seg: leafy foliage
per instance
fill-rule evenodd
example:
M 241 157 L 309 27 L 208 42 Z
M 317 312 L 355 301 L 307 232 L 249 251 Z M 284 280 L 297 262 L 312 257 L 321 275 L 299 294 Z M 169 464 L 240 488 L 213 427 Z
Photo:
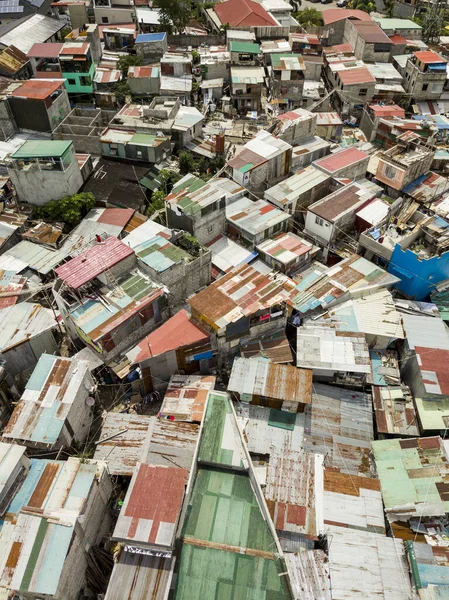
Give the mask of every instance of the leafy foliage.
M 201 244 L 199 243 L 197 239 L 188 233 L 184 233 L 178 240 L 177 243 L 180 247 L 187 251 L 190 255 L 194 257 L 198 257 L 202 248 Z
M 375 0 L 350 0 L 352 1 L 348 4 L 348 8 L 361 10 L 369 14 L 370 13 L 377 10 Z
M 153 7 L 160 8 L 160 25 L 165 27 L 164 31 L 171 33 L 171 25 L 173 25 L 177 31 L 182 31 L 192 16 L 192 8 L 190 0 L 154 0 Z
M 46 204 L 41 206 L 36 206 L 33 211 L 33 218 L 53 222 L 58 221 L 63 222 L 73 227 L 79 223 L 95 205 L 95 198 L 92 193 L 84 192 L 64 197 L 58 200 L 52 200 Z
M 191 153 L 186 151 L 181 151 L 179 154 L 179 163 L 180 171 L 183 175 L 189 173 L 195 169 L 195 162 L 193 157 Z
M 162 190 L 158 190 L 153 192 L 150 203 L 146 211 L 146 215 L 149 217 L 159 210 L 163 209 L 165 204 L 165 199 L 166 193 Z
M 321 12 L 314 8 L 310 7 L 296 12 L 293 16 L 297 20 L 300 25 L 304 27 L 311 26 L 322 26 L 323 22 Z
M 142 66 L 142 60 L 140 56 L 134 55 L 127 55 L 119 58 L 117 62 L 117 69 L 121 71 L 123 77 L 126 77 L 130 66 Z
M 388 18 L 392 18 L 394 17 L 395 9 L 394 0 L 383 0 L 384 7 L 384 11 Z
M 121 103 L 125 103 L 127 98 L 127 97 L 131 96 L 131 91 L 129 86 L 126 82 L 122 81 L 116 83 L 114 87 L 114 91 L 117 101 Z

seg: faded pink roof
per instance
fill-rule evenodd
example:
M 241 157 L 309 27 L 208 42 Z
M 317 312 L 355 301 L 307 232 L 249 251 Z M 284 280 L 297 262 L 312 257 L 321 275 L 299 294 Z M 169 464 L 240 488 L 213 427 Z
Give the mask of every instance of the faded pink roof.
M 107 224 L 120 226 L 125 227 L 135 212 L 135 210 L 130 208 L 106 208 L 97 220 L 97 222 Z
M 353 10 L 337 8 L 331 8 L 333 9 L 328 9 L 322 12 L 322 16 L 324 24 L 325 25 L 331 24 L 347 18 L 355 19 L 365 21 L 371 21 L 369 14 L 361 10 Z
M 338 75 L 343 84 L 347 85 L 376 82 L 376 80 L 371 73 L 367 67 L 363 66 L 364 67 L 344 69 L 338 71 Z
M 378 105 L 369 105 L 375 116 L 386 117 L 397 116 L 403 118 L 405 117 L 405 113 L 404 109 L 399 106 L 395 104 L 385 105 L 384 106 Z
M 348 149 L 341 151 L 327 157 L 317 160 L 313 164 L 331 173 L 338 171 L 341 169 L 356 163 L 368 157 L 368 154 L 356 148 L 348 148 Z
M 28 52 L 27 55 L 28 58 L 57 58 L 64 44 L 62 43 L 35 43 Z
M 140 342 L 136 348 L 139 351 L 133 359 L 133 363 L 137 363 L 152 357 L 160 355 L 170 351 L 202 341 L 208 340 L 211 336 L 204 331 L 193 322 L 185 309 L 182 309 L 157 329 Z
M 134 253 L 134 251 L 115 237 L 109 237 L 103 243 L 98 243 L 56 269 L 57 275 L 70 287 L 77 289 Z
M 84 55 L 88 53 L 90 46 L 90 44 L 86 42 L 67 42 L 63 44 L 63 47 L 60 52 L 60 55 Z
M 222 24 L 228 24 L 233 27 L 268 26 L 278 26 L 278 24 L 272 17 L 263 7 L 260 3 L 250 0 L 227 0 L 215 4 L 214 9 Z
M 157 77 L 159 74 L 159 67 L 147 66 L 130 66 L 128 70 L 128 78 L 146 78 L 154 76 Z
M 326 55 L 333 54 L 342 54 L 353 53 L 353 49 L 350 43 L 343 43 L 341 44 L 325 48 L 324 47 L 324 51 Z

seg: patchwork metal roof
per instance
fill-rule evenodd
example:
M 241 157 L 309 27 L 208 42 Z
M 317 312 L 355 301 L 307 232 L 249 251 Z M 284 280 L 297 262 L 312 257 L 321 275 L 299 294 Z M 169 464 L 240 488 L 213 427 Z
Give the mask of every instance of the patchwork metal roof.
M 161 273 L 183 261 L 190 262 L 194 259 L 189 253 L 182 248 L 173 244 L 163 236 L 157 235 L 134 247 L 135 254 L 142 262 L 156 271 L 156 272 Z
M 300 170 L 290 177 L 270 188 L 265 193 L 265 198 L 271 202 L 284 207 L 291 202 L 297 201 L 299 197 L 309 192 L 318 186 L 326 182 L 330 182 L 330 175 L 311 165 L 305 168 Z
M 291 232 L 280 233 L 275 236 L 264 241 L 257 246 L 257 250 L 262 253 L 285 265 L 295 262 L 301 257 L 305 257 L 312 252 L 314 248 L 313 244 Z
M 259 336 L 256 340 L 245 341 L 240 343 L 240 353 L 243 358 L 254 358 L 263 357 L 274 363 L 291 363 L 293 360 L 292 352 L 287 337 L 283 331 L 279 331 L 272 334 L 268 334 L 264 336 Z
M 217 270 L 216 275 L 222 273 L 226 273 L 233 268 L 245 263 L 249 263 L 257 256 L 257 252 L 251 251 L 238 244 L 231 239 L 223 235 L 217 239 L 212 241 L 208 246 L 212 254 L 212 266 Z M 215 275 L 214 270 L 212 275 Z
M 3 432 L 3 436 L 9 439 L 13 439 L 44 444 L 51 446 L 57 442 L 65 424 L 72 410 L 82 410 L 79 404 L 84 404 L 90 390 L 94 385 L 87 362 L 44 354 L 40 358 L 27 383 L 21 399 L 15 407 L 11 417 Z
M 405 521 L 413 517 L 433 517 L 442 516 L 449 511 L 449 501 L 446 490 L 449 473 L 449 458 L 446 453 L 442 440 L 438 437 L 426 437 L 428 438 L 398 439 L 393 439 L 373 441 L 371 445 L 381 486 L 383 500 L 389 522 Z
M 199 178 L 189 173 L 179 181 L 173 188 L 171 193 L 166 197 L 166 201 L 172 206 L 173 210 L 177 210 L 190 216 L 200 215 L 202 208 L 224 199 L 225 193 L 210 183 L 206 183 Z
M 159 414 L 159 418 L 165 418 L 171 421 L 198 422 L 202 422 L 209 392 L 213 390 L 216 380 L 215 376 L 184 375 L 174 374 L 170 379 Z
M 104 417 L 99 440 L 96 445 L 94 459 L 105 461 L 108 467 L 108 471 L 112 475 L 132 476 L 135 467 L 143 456 L 145 440 L 155 418 L 142 415 L 136 415 L 123 413 L 107 412 Z
M 51 310 L 45 308 L 40 305 L 26 302 L 21 302 L 0 310 L 0 349 L 5 352 L 24 342 L 28 341 L 42 333 L 56 327 L 57 323 L 53 316 Z
M 298 404 L 310 404 L 312 395 L 312 371 L 308 369 L 302 369 L 286 364 L 275 364 L 261 357 L 252 359 L 239 357 L 234 360 L 228 386 L 229 391 L 238 393 L 241 401 L 251 401 L 253 396 L 262 396 L 270 399 L 281 400 L 290 412 L 298 412 Z
M 243 317 L 247 317 L 261 310 L 266 310 L 276 305 L 286 302 L 293 289 L 293 282 L 287 278 L 274 278 L 269 275 L 263 275 L 247 264 L 235 268 L 200 292 L 188 300 L 190 307 L 217 329 L 226 327 L 230 323 L 236 322 Z
M 112 538 L 138 547 L 171 550 L 173 546 L 176 528 L 179 519 L 189 471 L 175 466 L 158 466 L 140 463 L 135 470 L 115 527 Z
M 278 225 L 282 225 L 291 219 L 290 215 L 262 199 L 254 201 L 245 197 L 231 204 L 226 207 L 226 218 L 230 225 L 238 228 L 254 236 Z
M 164 419 L 158 419 L 153 416 L 141 461 L 152 465 L 171 466 L 175 464 L 180 468 L 190 470 L 191 469 L 200 431 L 200 425 L 196 423 L 180 422 L 175 422 Z
M 409 389 L 405 386 L 373 386 L 373 400 L 377 429 L 379 433 L 404 436 L 411 436 L 415 437 L 420 435 L 418 424 L 416 417 L 413 399 Z

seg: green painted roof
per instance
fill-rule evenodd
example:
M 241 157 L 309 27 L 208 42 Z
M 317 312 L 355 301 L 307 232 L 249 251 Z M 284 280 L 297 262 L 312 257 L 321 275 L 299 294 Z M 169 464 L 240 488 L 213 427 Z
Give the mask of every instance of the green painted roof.
M 285 579 L 280 574 L 283 568 L 279 560 L 272 560 L 230 552 L 184 544 L 181 553 L 177 587 L 175 596 L 175 600 L 285 600 L 291 598 L 286 587 Z
M 404 29 L 416 29 L 421 31 L 422 27 L 416 23 L 412 21 L 407 19 L 393 18 L 383 18 L 373 17 L 373 20 L 383 29 L 395 29 L 399 30 Z
M 132 144 L 139 145 L 152 146 L 156 146 L 160 144 L 165 139 L 169 138 L 162 138 L 159 136 L 149 134 L 141 133 L 137 133 L 132 136 L 130 143 Z
M 428 400 L 424 400 L 420 398 L 415 398 L 415 402 L 421 426 L 424 432 L 440 431 L 445 429 L 447 425 L 445 421 L 449 418 L 449 399 L 443 397 L 439 397 L 434 401 Z
M 440 505 L 445 512 L 449 512 L 449 500 L 443 501 L 439 491 L 437 485 L 444 482 L 441 473 L 445 471 L 447 464 L 443 459 L 442 451 L 437 440 L 440 438 L 413 438 L 405 440 L 396 439 L 376 441 L 371 443 L 381 487 L 383 502 L 387 510 L 404 505 L 417 505 L 416 510 L 418 515 L 420 503 L 426 503 Z M 435 440 L 432 444 L 429 440 Z
M 230 52 L 238 52 L 252 54 L 260 54 L 260 48 L 259 44 L 249 42 L 231 41 L 230 46 Z
M 72 143 L 71 141 L 59 140 L 27 140 L 12 156 L 13 159 L 28 158 L 59 157 L 61 157 L 68 149 Z
M 244 468 L 244 453 L 243 446 L 229 398 L 226 394 L 214 393 L 210 393 L 208 401 L 198 458 L 199 462 L 216 465 L 221 465 L 229 467 Z

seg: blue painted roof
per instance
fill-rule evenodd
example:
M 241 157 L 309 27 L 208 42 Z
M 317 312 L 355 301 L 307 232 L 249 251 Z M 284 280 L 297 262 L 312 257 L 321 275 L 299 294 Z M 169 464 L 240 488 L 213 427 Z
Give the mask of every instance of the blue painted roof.
M 166 32 L 161 32 L 161 33 L 139 34 L 136 38 L 136 43 L 155 42 L 164 40 L 166 36 Z

